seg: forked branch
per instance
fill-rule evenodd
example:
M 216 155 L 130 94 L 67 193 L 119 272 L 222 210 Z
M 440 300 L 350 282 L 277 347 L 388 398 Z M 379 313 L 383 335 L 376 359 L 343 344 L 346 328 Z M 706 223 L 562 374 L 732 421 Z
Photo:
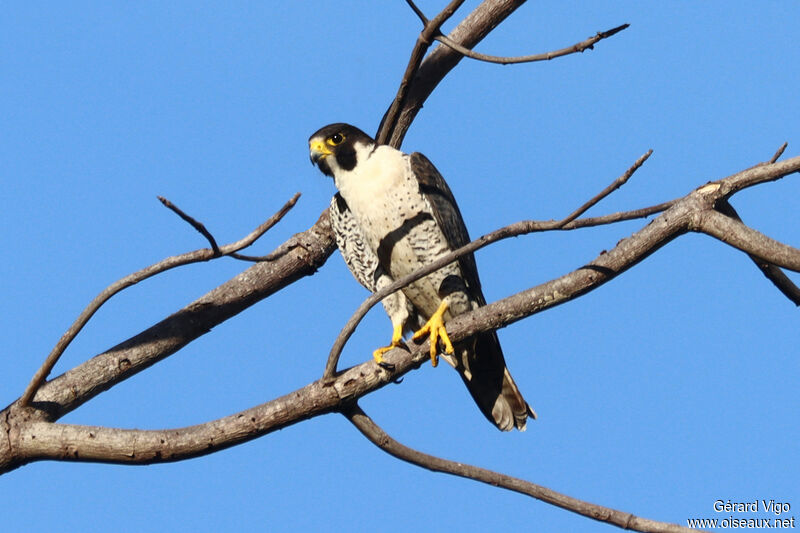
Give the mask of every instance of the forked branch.
M 396 97 L 382 119 L 375 138 L 377 142 L 399 148 L 408 129 L 422 105 L 438 84 L 460 61 L 464 56 L 445 46 L 440 46 L 435 49 L 420 63 L 437 28 L 433 27 L 433 21 L 427 22 L 423 14 L 421 18 L 429 32 L 421 37 L 418 41 L 403 77 Z M 447 35 L 450 39 L 468 48 L 473 47 L 522 4 L 526 0 L 485 0 Z M 455 3 L 451 3 L 439 16 L 448 17 L 447 12 Z M 422 12 L 415 8 L 418 17 Z
M 606 31 L 599 32 L 595 35 L 585 40 L 565 48 L 544 53 L 512 57 L 496 56 L 479 53 L 462 46 L 443 35 L 437 35 L 435 39 L 459 53 L 465 56 L 476 60 L 503 65 L 512 64 L 527 63 L 550 60 L 575 53 L 581 53 L 588 49 L 592 49 L 597 42 L 610 37 L 629 27 L 629 24 L 624 24 Z
M 170 257 L 131 274 L 110 285 L 94 298 L 60 339 L 33 377 L 19 400 L 21 406 L 27 406 L 46 379 L 59 359 L 66 349 L 92 317 L 109 299 L 127 288 L 151 277 L 176 267 L 209 260 L 237 252 L 251 245 L 279 221 L 297 203 L 300 193 L 296 193 L 280 210 L 242 239 L 222 247 L 217 247 L 216 242 L 204 226 L 163 198 L 159 197 L 163 204 L 178 214 L 208 239 L 212 247 Z
M 471 50 L 493 29 L 522 4 L 525 0 L 485 0 L 454 29 L 446 36 L 440 32 L 441 24 L 451 16 L 455 2 L 451 2 L 436 18 L 429 20 L 411 0 L 406 0 L 424 25 L 402 79 L 397 95 L 381 121 L 376 137 L 376 142 L 399 148 L 409 127 L 425 101 L 441 80 L 464 57 L 500 63 L 519 63 L 546 60 L 590 49 L 598 42 L 612 36 L 629 26 L 625 24 L 598 34 L 584 41 L 563 49 L 543 54 L 513 58 L 505 58 L 480 54 Z M 433 50 L 422 62 L 422 58 L 433 40 L 438 40 L 443 44 Z
M 769 280 L 793 303 L 797 306 L 800 306 L 800 288 L 777 266 L 771 263 L 767 262 L 752 254 L 748 254 L 750 258 L 764 275 Z M 734 220 L 743 223 L 741 218 L 737 212 L 727 199 L 718 202 L 715 207 L 717 211 Z M 762 166 L 774 163 L 782 156 L 788 145 L 785 141 L 782 146 L 778 149 L 769 161 L 763 162 L 755 166 Z

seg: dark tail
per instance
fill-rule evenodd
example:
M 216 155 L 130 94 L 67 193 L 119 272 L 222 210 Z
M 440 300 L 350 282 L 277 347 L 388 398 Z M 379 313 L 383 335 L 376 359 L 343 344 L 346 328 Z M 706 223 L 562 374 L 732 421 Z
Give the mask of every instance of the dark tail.
M 535 419 L 536 414 L 525 401 L 507 369 L 501 347 L 495 332 L 485 332 L 455 346 L 457 369 L 470 393 L 486 418 L 503 431 L 509 431 L 515 427 L 521 431 L 525 430 L 528 417 Z

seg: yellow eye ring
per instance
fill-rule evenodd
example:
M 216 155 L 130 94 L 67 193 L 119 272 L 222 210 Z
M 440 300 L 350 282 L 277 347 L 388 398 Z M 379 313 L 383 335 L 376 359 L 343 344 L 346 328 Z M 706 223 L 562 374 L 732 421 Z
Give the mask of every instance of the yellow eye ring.
M 336 146 L 340 144 L 345 140 L 345 136 L 341 133 L 337 133 L 328 138 L 327 143 L 332 146 Z

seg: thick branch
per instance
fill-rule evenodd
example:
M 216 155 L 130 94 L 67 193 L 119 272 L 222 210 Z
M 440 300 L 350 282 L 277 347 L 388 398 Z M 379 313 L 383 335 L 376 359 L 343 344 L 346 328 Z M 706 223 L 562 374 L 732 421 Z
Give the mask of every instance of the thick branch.
M 769 280 L 793 303 L 797 306 L 800 306 L 800 288 L 778 267 L 771 263 L 767 262 L 752 254 L 748 254 L 750 258 L 764 275 Z M 740 216 L 730 203 L 726 200 L 722 200 L 716 204 L 716 208 L 720 213 L 737 221 L 742 222 Z M 776 153 L 771 162 L 775 162 L 786 147 L 786 142 Z
M 718 239 L 762 261 L 800 273 L 800 249 L 779 242 L 745 225 L 741 222 L 725 215 L 715 210 L 706 210 L 698 214 L 691 229 L 705 233 Z
M 429 455 L 408 447 L 395 440 L 383 430 L 355 404 L 343 413 L 354 426 L 369 440 L 383 451 L 399 459 L 435 472 L 441 472 L 474 480 L 529 496 L 544 502 L 581 515 L 625 529 L 630 529 L 643 532 L 664 533 L 695 531 L 691 529 L 672 524 L 641 518 L 632 514 L 580 500 L 555 491 L 540 485 L 482 468 Z
M 377 144 L 385 144 L 395 127 L 398 115 L 405 103 L 411 83 L 435 35 L 439 33 L 442 24 L 448 20 L 462 4 L 465 0 L 453 0 L 432 20 L 428 21 L 412 1 L 408 3 L 423 22 L 424 27 L 417 40 L 401 82 L 396 96 L 386 113 L 379 127 L 376 137 Z
M 349 369 L 333 380 L 321 379 L 274 400 L 232 415 L 203 424 L 181 428 L 160 430 L 138 430 L 64 424 L 32 419 L 33 409 L 13 404 L 0 413 L 0 437 L 0 454 L 0 475 L 34 460 L 58 460 L 123 464 L 148 464 L 178 461 L 212 453 L 316 416 L 339 409 L 355 400 L 392 382 L 398 373 L 403 374 L 420 365 L 428 357 L 426 352 L 419 350 L 413 358 L 409 355 L 393 376 L 370 361 Z

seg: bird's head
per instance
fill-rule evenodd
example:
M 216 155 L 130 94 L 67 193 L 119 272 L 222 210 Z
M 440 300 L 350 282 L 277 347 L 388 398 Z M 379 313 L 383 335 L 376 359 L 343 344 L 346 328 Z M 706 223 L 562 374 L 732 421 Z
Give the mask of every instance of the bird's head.
M 312 134 L 309 140 L 310 157 L 312 164 L 316 164 L 325 175 L 332 176 L 339 170 L 349 171 L 354 168 L 358 160 L 359 149 L 363 149 L 374 145 L 374 140 L 361 130 L 351 125 L 343 123 L 336 123 L 324 127 Z

